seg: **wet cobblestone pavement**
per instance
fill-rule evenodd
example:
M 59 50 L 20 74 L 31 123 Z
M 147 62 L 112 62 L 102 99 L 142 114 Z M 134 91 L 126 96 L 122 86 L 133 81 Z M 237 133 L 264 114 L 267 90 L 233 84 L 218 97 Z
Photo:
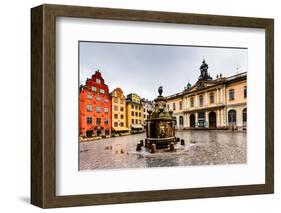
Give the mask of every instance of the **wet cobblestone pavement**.
M 153 154 L 147 152 L 143 146 L 142 151 L 138 152 L 136 150 L 136 144 L 141 140 L 145 140 L 145 133 L 141 134 L 118 137 L 99 140 L 97 141 L 80 143 L 80 157 L 79 161 L 80 165 L 80 170 L 111 169 L 128 168 L 162 167 L 179 166 L 202 165 L 236 164 L 242 164 L 246 163 L 246 133 L 239 132 L 215 131 L 202 131 L 198 130 L 194 131 L 177 131 L 175 136 L 185 140 L 185 145 L 183 146 L 177 143 L 175 152 L 167 152 L 163 150 Z

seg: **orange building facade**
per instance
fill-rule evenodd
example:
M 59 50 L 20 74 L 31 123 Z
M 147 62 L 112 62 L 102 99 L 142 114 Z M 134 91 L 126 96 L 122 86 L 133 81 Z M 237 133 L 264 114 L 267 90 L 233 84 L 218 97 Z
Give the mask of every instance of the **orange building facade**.
M 107 136 L 107 137 L 111 135 L 112 117 L 112 104 L 108 86 L 105 83 L 100 72 L 96 71 L 94 75 L 92 75 L 90 79 L 87 79 L 85 85 L 80 87 L 80 96 L 79 94 L 80 102 L 80 108 L 79 113 L 80 111 L 79 124 L 79 130 L 80 136 L 84 137 L 99 136 Z

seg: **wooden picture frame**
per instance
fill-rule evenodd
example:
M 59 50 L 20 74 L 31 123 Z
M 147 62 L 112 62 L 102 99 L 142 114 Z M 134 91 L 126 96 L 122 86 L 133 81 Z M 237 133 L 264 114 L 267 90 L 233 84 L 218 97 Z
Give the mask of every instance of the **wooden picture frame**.
M 274 193 L 274 75 L 274 19 L 239 17 L 163 12 L 119 9 L 56 5 L 42 5 L 31 9 L 31 120 L 31 204 L 44 208 L 92 205 L 126 203 L 158 201 L 229 196 L 261 194 Z M 238 27 L 257 28 L 265 29 L 266 39 L 266 59 L 266 83 L 266 119 L 265 154 L 266 158 L 265 163 L 265 184 L 200 188 L 147 191 L 79 195 L 59 196 L 56 195 L 56 66 L 56 17 L 88 18 L 118 20 L 185 24 Z

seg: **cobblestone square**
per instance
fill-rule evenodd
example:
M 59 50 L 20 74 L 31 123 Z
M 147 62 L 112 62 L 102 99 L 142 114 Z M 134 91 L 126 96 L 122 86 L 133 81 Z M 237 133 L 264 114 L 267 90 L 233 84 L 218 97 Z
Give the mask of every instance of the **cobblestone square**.
M 176 152 L 169 152 L 162 150 L 153 154 L 147 151 L 144 146 L 140 152 L 136 152 L 136 144 L 141 140 L 145 140 L 145 133 L 111 138 L 88 142 L 84 142 L 80 143 L 80 157 L 79 162 L 80 166 L 80 170 L 116 169 L 129 168 L 167 167 L 180 166 L 211 165 L 242 164 L 247 163 L 247 153 L 246 132 L 235 132 L 220 130 L 191 130 L 187 131 L 177 131 L 176 136 L 185 140 L 185 145 L 176 144 Z

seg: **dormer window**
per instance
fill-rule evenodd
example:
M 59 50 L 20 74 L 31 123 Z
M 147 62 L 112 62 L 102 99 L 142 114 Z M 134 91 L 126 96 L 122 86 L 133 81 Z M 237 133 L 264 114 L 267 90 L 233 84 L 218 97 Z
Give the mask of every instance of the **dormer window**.
M 96 83 L 100 84 L 101 82 L 101 80 L 97 78 L 96 81 Z

